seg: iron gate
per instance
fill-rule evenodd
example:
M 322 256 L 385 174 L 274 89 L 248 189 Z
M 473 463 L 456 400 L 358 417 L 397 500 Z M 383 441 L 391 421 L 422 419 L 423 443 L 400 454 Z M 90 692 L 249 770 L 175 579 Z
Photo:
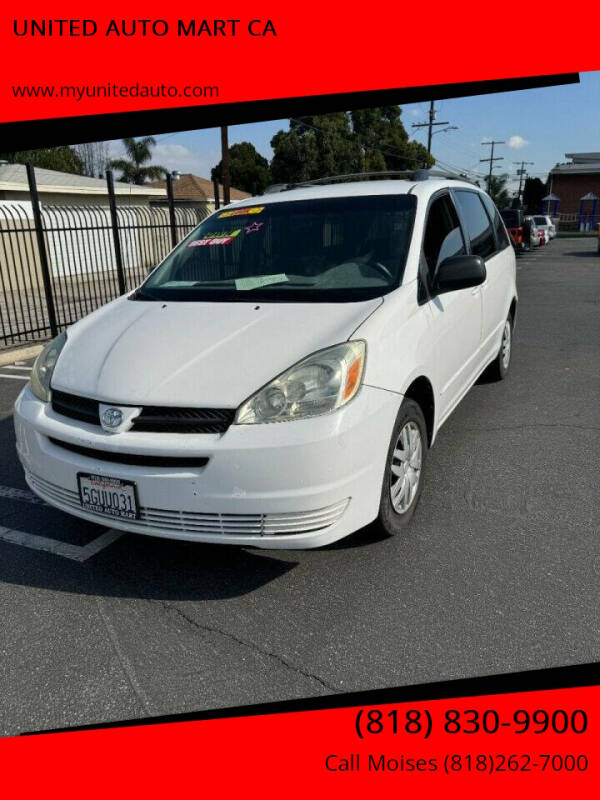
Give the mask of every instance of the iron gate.
M 185 237 L 208 213 L 208 207 L 177 208 L 172 205 L 155 207 L 141 206 L 118 207 L 111 196 L 112 180 L 108 180 L 110 206 L 39 206 L 34 180 L 29 202 L 0 202 L 0 347 L 47 338 L 99 307 L 139 284 L 151 268 L 162 260 L 175 243 Z

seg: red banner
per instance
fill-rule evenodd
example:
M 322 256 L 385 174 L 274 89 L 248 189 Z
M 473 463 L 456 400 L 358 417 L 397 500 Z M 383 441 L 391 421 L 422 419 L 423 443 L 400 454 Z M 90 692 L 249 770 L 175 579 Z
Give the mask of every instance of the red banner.
M 535 797 L 592 796 L 598 787 L 598 725 L 600 718 L 600 686 L 346 707 L 342 708 L 50 734 L 4 740 L 1 748 L 6 796 L 48 797 L 50 786 L 63 799 L 74 797 L 184 797 L 194 793 L 218 792 L 220 796 L 304 797 L 320 794 L 349 797 L 374 796 L 466 797 L 471 796 L 506 797 L 508 792 Z
M 324 4 L 308 0 L 300 4 L 234 2 L 219 10 L 184 1 L 174 7 L 155 2 L 129 3 L 124 6 L 63 2 L 58 10 L 37 0 L 21 8 L 15 7 L 0 29 L 0 46 L 4 67 L 0 76 L 0 122 L 5 122 L 193 106 L 205 106 L 315 95 L 324 95 L 520 77 L 599 69 L 596 25 L 581 25 L 581 13 L 565 16 L 564 5 L 552 0 L 544 5 L 543 20 L 532 20 L 528 36 L 526 13 L 516 27 L 514 16 L 495 6 L 478 3 L 437 5 L 434 9 L 410 9 L 395 2 L 361 10 L 335 3 Z M 551 54 L 549 21 L 560 21 L 560 49 Z

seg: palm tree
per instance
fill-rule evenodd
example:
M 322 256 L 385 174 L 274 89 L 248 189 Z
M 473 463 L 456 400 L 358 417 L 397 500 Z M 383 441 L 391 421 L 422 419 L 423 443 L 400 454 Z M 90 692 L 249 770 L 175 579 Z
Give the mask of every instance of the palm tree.
M 122 174 L 120 180 L 124 182 L 142 185 L 149 179 L 159 180 L 163 178 L 166 171 L 164 167 L 157 165 L 146 165 L 152 158 L 151 148 L 157 144 L 153 136 L 148 136 L 138 140 L 131 137 L 121 139 L 128 158 L 114 159 L 109 162 L 110 167 L 121 170 Z
M 504 174 L 500 175 L 492 175 L 487 187 L 488 193 L 499 209 L 508 208 L 511 202 L 511 198 L 508 189 L 508 174 Z

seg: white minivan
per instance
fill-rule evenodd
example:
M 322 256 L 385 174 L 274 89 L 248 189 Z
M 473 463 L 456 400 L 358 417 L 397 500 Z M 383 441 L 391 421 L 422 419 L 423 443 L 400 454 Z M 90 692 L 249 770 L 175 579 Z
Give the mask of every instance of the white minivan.
M 504 224 L 490 197 L 470 183 L 422 170 L 413 175 L 349 176 L 286 187 L 215 211 L 172 251 L 140 287 L 80 320 L 45 347 L 15 405 L 17 450 L 30 488 L 48 503 L 78 517 L 126 531 L 180 539 L 273 548 L 309 548 L 333 542 L 376 520 L 388 535 L 400 533 L 410 521 L 421 494 L 427 455 L 442 424 L 485 369 L 503 379 L 509 367 L 516 309 L 515 258 Z

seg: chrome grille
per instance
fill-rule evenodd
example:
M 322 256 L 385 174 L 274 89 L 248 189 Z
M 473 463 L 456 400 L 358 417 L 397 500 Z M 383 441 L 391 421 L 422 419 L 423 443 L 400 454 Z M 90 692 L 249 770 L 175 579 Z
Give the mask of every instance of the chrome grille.
M 315 532 L 329 527 L 341 519 L 349 503 L 349 498 L 334 504 L 317 510 L 302 512 L 255 514 L 238 514 L 187 512 L 145 507 L 140 507 L 140 518 L 136 520 L 127 520 L 127 524 L 149 533 L 167 531 L 181 534 L 184 539 L 185 535 L 204 534 L 231 536 L 238 535 L 262 537 L 272 535 L 288 535 Z M 27 478 L 30 485 L 40 496 L 49 501 L 81 511 L 78 492 L 57 486 L 28 472 Z M 99 514 L 90 514 L 102 523 L 109 524 L 110 517 Z
M 224 433 L 234 421 L 235 409 L 216 409 L 145 406 L 133 422 L 131 430 L 135 432 L 180 433 Z M 89 398 L 54 390 L 52 390 L 52 408 L 57 414 L 95 425 L 100 425 L 99 410 L 99 401 Z M 126 407 L 126 404 L 115 403 L 116 406 Z

